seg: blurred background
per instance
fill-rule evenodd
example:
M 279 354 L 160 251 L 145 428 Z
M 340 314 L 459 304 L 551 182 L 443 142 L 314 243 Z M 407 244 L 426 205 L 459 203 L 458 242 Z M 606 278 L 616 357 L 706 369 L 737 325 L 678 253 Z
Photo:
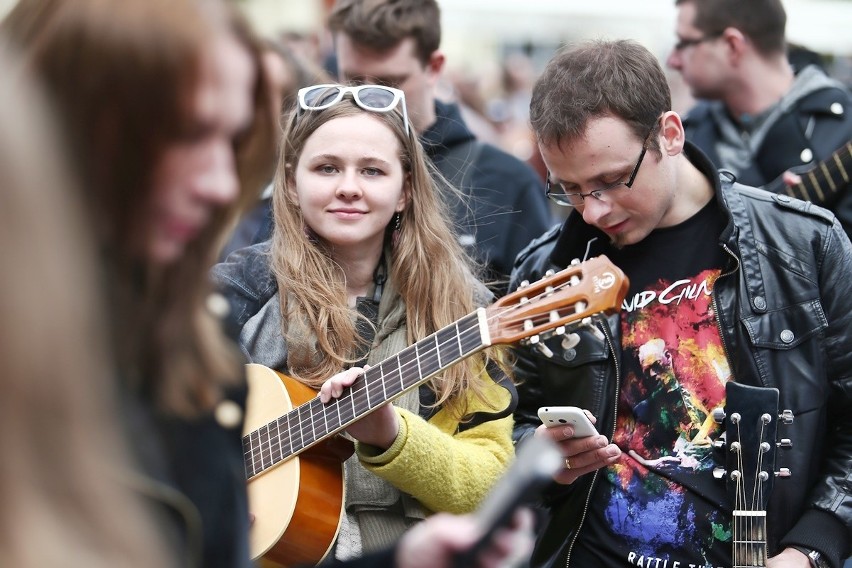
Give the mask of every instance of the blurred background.
M 576 0 L 440 0 L 443 32 L 442 48 L 448 58 L 439 96 L 461 103 L 465 120 L 481 139 L 494 143 L 524 160 L 531 159 L 533 148 L 526 126 L 530 88 L 539 72 L 562 43 L 590 38 L 632 38 L 644 44 L 664 62 L 675 41 L 674 29 L 676 14 L 674 0 L 599 0 L 595 2 Z M 852 86 L 852 0 L 783 0 L 788 16 L 787 34 L 789 41 L 805 48 L 808 56 L 819 59 L 829 74 Z M 283 39 L 310 58 L 324 65 L 332 48 L 330 38 L 324 28 L 325 17 L 334 0 L 236 0 L 263 35 Z M 678 74 L 669 72 L 675 111 L 686 112 L 693 103 Z
M 595 2 L 576 0 L 441 0 L 443 34 L 442 49 L 448 57 L 439 96 L 462 104 L 465 119 L 480 138 L 500 146 L 522 159 L 530 159 L 533 149 L 526 128 L 529 91 L 539 72 L 561 43 L 589 38 L 632 38 L 644 44 L 664 62 L 675 40 L 674 27 L 676 12 L 673 0 L 599 0 Z M 788 16 L 787 36 L 790 41 L 806 49 L 807 56 L 818 59 L 829 74 L 852 87 L 852 0 L 783 0 Z M 326 15 L 335 0 L 232 0 L 241 7 L 262 35 L 282 41 L 306 58 L 326 67 L 332 46 L 324 25 Z M 669 72 L 675 110 L 685 112 L 693 103 L 676 73 Z M 0 18 L 12 7 L 17 0 L 0 0 Z

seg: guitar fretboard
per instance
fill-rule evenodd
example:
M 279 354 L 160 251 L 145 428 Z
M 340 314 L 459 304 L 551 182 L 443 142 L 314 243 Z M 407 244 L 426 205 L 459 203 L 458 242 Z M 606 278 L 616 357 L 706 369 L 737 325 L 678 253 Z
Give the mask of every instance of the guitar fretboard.
M 809 171 L 801 175 L 802 182 L 793 186 L 787 187 L 786 191 L 790 196 L 809 201 L 822 205 L 829 203 L 838 192 L 851 182 L 852 176 L 852 140 L 836 151 L 828 158 Z
M 733 568 L 766 567 L 767 555 L 766 511 L 742 511 L 736 510 L 733 517 Z
M 365 371 L 341 397 L 324 404 L 316 397 L 242 438 L 247 479 L 255 476 L 286 459 L 333 435 L 384 403 L 423 383 L 444 369 L 488 345 L 483 336 L 480 317 L 484 317 L 484 309 L 468 315 Z

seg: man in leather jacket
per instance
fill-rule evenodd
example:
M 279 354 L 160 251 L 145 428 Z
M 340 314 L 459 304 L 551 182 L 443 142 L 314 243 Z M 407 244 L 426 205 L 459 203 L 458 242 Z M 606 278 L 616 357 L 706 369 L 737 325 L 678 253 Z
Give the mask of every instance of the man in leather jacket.
M 560 442 L 567 465 L 545 497 L 546 517 L 532 559 L 532 566 L 643 567 L 762 565 L 773 567 L 841 566 L 852 536 L 852 246 L 833 214 L 811 203 L 741 185 L 727 172 L 718 173 L 703 153 L 685 139 L 683 123 L 672 109 L 668 84 L 655 56 L 633 41 L 590 42 L 561 51 L 550 62 L 534 88 L 530 118 L 549 172 L 548 196 L 573 209 L 563 225 L 544 234 L 517 257 L 509 290 L 585 258 L 605 254 L 630 278 L 630 289 L 618 315 L 593 317 L 589 324 L 543 341 L 548 348 L 518 347 L 517 375 L 520 397 L 514 433 L 518 444 L 530 435 L 547 435 Z M 732 520 L 734 505 L 724 482 L 714 479 L 713 469 L 725 466 L 724 452 L 713 447 L 723 428 L 713 421 L 712 411 L 731 402 L 727 382 L 780 391 L 780 407 L 767 412 L 790 408 L 796 418 L 791 425 L 778 426 L 779 435 L 792 440 L 793 448 L 774 452 L 775 440 L 767 440 L 768 472 L 789 468 L 790 479 L 776 479 L 766 503 L 750 494 L 747 504 L 766 511 L 766 544 L 758 554 L 770 557 L 761 565 L 732 558 L 733 541 L 739 539 Z M 571 427 L 546 429 L 536 416 L 539 406 L 572 405 L 587 409 L 596 419 L 597 430 L 621 450 L 611 453 L 595 437 L 574 439 Z
M 676 0 L 678 14 L 676 30 L 678 41 L 667 60 L 668 65 L 680 73 L 693 96 L 702 100 L 684 117 L 687 138 L 707 154 L 714 164 L 734 172 L 742 183 L 808 200 L 833 210 L 848 233 L 852 230 L 852 179 L 846 174 L 852 164 L 852 94 L 841 82 L 827 76 L 817 64 L 794 70 L 788 59 L 785 38 L 786 13 L 780 0 Z M 795 177 L 791 174 L 812 171 L 814 176 Z

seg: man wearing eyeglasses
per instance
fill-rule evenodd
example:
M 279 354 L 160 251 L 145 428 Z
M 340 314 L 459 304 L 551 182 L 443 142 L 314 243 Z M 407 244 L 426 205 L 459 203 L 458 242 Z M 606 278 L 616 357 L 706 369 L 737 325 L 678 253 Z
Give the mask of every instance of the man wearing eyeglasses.
M 684 119 L 688 139 L 700 147 L 715 164 L 733 172 L 740 182 L 814 202 L 834 211 L 849 234 L 852 230 L 852 95 L 840 82 L 829 78 L 817 65 L 809 65 L 795 73 L 787 58 L 785 36 L 786 14 L 780 0 L 676 0 L 678 12 L 676 31 L 678 40 L 667 61 L 668 65 L 679 72 L 695 98 L 703 100 Z M 810 175 L 796 176 L 810 170 Z
M 533 89 L 530 120 L 549 174 L 548 196 L 571 210 L 563 225 L 546 233 L 519 256 L 510 284 L 510 291 L 585 258 L 606 254 L 629 277 L 629 290 L 618 314 L 594 317 L 563 333 L 517 349 L 518 404 L 514 439 L 521 445 L 529 436 L 548 436 L 560 444 L 566 464 L 545 500 L 547 516 L 532 557 L 532 565 L 585 568 L 706 566 L 837 567 L 848 553 L 852 526 L 852 331 L 852 244 L 831 212 L 803 201 L 742 185 L 718 170 L 696 146 L 687 141 L 681 117 L 673 110 L 666 76 L 654 55 L 634 41 L 615 41 L 571 45 L 553 57 Z M 741 422 L 754 442 L 739 446 L 767 466 L 766 478 L 747 468 L 725 477 L 775 485 L 766 497 L 749 482 L 745 499 L 735 500 L 714 470 L 727 467 L 726 452 L 715 449 L 723 429 L 714 419 L 714 410 L 742 404 L 737 385 L 749 385 L 764 396 L 778 391 L 781 404 L 748 410 L 756 419 Z M 600 436 L 574 438 L 573 427 L 544 427 L 536 412 L 543 406 L 576 406 L 592 412 Z M 757 421 L 764 413 L 775 421 L 783 408 L 794 412 L 793 424 L 779 427 L 779 437 L 793 439 L 793 448 L 780 456 L 772 437 L 762 446 Z M 751 520 L 765 531 L 744 534 L 740 529 Z M 792 479 L 774 479 L 781 466 L 792 471 Z M 737 441 L 733 425 L 726 432 L 728 443 Z
M 436 99 L 435 89 L 445 62 L 444 54 L 440 50 L 440 11 L 436 0 L 338 0 L 331 12 L 328 23 L 334 38 L 337 66 L 341 82 L 384 84 L 404 91 L 411 124 L 419 136 L 426 152 L 442 175 L 464 195 L 463 200 L 448 192 L 461 243 L 487 267 L 487 280 L 498 279 L 503 281 L 491 287 L 499 294 L 503 294 L 515 256 L 534 238 L 551 226 L 552 220 L 540 179 L 531 167 L 493 146 L 478 142 L 465 124 L 457 106 Z

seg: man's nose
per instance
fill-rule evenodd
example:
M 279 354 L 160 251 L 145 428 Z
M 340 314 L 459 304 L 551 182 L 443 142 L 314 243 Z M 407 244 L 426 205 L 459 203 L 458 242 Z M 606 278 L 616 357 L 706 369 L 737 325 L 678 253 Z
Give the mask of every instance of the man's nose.
M 590 225 L 597 226 L 601 219 L 607 215 L 611 210 L 611 205 L 607 202 L 590 196 L 585 198 L 583 207 L 582 216 L 585 222 Z

